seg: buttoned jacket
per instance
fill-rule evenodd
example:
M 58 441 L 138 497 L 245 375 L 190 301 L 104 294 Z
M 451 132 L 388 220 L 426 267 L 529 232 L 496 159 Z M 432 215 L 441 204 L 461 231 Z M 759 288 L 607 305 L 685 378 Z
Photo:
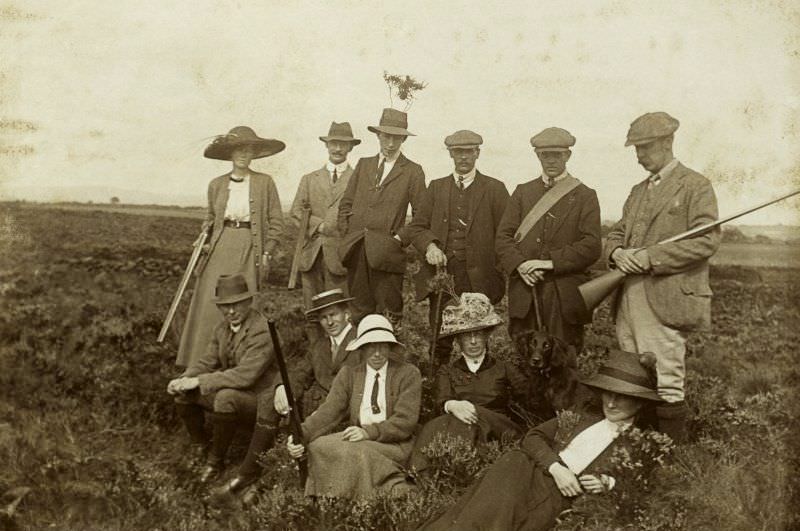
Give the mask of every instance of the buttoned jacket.
M 371 268 L 388 272 L 401 273 L 405 272 L 405 253 L 403 247 L 411 242 L 400 242 L 393 237 L 405 225 L 409 203 L 414 215 L 419 207 L 425 187 L 425 175 L 420 165 L 408 159 L 401 152 L 391 170 L 377 186 L 376 179 L 379 162 L 379 156 L 361 158 L 358 162 L 339 205 L 339 232 L 344 235 L 340 248 L 340 256 L 343 264 L 347 267 L 353 251 L 359 242 L 363 241 L 368 263 Z
M 470 188 L 472 194 L 466 226 L 466 269 L 473 289 L 488 296 L 493 305 L 498 303 L 504 294 L 504 279 L 496 259 L 495 249 L 495 234 L 509 198 L 505 185 L 496 179 L 477 172 Z M 400 232 L 403 241 L 410 241 L 422 255 L 420 270 L 415 277 L 417 299 L 421 300 L 429 294 L 428 281 L 435 275 L 435 268 L 424 259 L 428 245 L 434 241 L 444 252 L 450 228 L 450 212 L 451 190 L 455 185 L 451 175 L 431 182 L 423 195 L 421 203 L 411 223 Z
M 303 206 L 307 204 L 311 208 L 307 232 L 304 236 L 305 240 L 300 257 L 299 271 L 309 271 L 313 266 L 320 252 L 322 252 L 325 265 L 330 272 L 337 275 L 345 275 L 346 271 L 339 258 L 338 251 L 341 240 L 337 225 L 339 204 L 354 170 L 348 165 L 346 170 L 337 176 L 337 181 L 333 184 L 331 174 L 325 166 L 302 177 L 291 209 L 291 218 L 299 225 L 303 215 Z
M 718 217 L 716 196 L 709 179 L 679 163 L 674 170 L 657 185 L 649 213 L 640 227 L 633 227 L 648 188 L 647 179 L 634 186 L 624 205 L 622 218 L 612 229 L 607 238 L 604 250 L 605 259 L 613 266 L 610 256 L 617 247 L 630 247 L 634 233 L 640 241 L 637 246 L 647 248 L 652 268 L 649 274 L 643 276 L 647 299 L 654 313 L 664 325 L 681 330 L 707 328 L 710 324 L 710 300 L 712 293 L 708 283 L 709 259 L 719 247 L 722 231 L 718 228 L 695 237 L 675 242 L 659 244 L 659 242 L 693 228 L 715 221 Z M 622 290 L 618 290 L 613 303 L 615 308 Z
M 346 347 L 356 336 L 356 328 L 351 327 L 333 356 L 330 337 L 326 336 L 320 338 L 312 344 L 307 353 L 289 373 L 293 392 L 299 401 L 305 391 L 314 385 L 319 386 L 325 393 L 329 392 L 334 378 L 341 368 L 345 365 L 353 366 L 359 364 L 360 358 L 358 351 L 347 351 Z

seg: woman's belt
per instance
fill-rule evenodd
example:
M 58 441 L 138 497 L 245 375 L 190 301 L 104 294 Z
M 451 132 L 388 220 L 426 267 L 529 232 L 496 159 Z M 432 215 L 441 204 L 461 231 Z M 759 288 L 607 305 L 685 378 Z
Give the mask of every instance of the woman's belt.
M 252 224 L 248 221 L 242 221 L 225 219 L 223 223 L 224 227 L 240 228 L 244 228 L 249 229 Z

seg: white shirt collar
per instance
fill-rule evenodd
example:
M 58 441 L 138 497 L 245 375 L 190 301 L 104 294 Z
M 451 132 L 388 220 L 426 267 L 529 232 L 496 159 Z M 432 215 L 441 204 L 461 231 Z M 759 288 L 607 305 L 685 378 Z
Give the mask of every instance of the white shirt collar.
M 393 165 L 398 159 L 402 153 L 402 151 L 398 150 L 394 158 L 395 159 L 389 159 L 383 155 L 383 153 L 379 151 L 378 155 L 379 159 L 378 161 L 379 163 L 384 162 L 385 165 Z
M 551 180 L 547 174 L 543 173 L 540 175 L 543 181 L 548 187 L 555 183 L 563 179 L 568 175 L 568 171 L 565 169 L 561 174 L 555 177 Z
M 485 359 L 486 355 L 485 353 L 476 359 L 470 358 L 462 354 L 462 356 L 470 372 L 475 373 L 478 371 Z
M 333 163 L 330 160 L 326 162 L 326 168 L 332 176 L 334 169 L 337 171 L 337 175 L 340 176 L 349 168 L 349 162 L 346 160 L 338 165 Z
M 470 186 L 474 180 L 477 172 L 476 167 L 472 167 L 474 168 L 469 172 L 463 176 L 463 183 L 465 189 Z M 453 177 L 456 184 L 460 183 L 459 182 L 459 175 L 457 172 L 453 172 Z
M 375 377 L 375 373 L 380 373 L 380 382 L 385 382 L 386 380 L 387 369 L 388 365 L 388 360 L 381 368 L 377 370 L 373 368 L 368 364 L 366 364 L 366 369 L 368 381 L 372 381 Z
M 674 170 L 677 166 L 679 162 L 677 158 L 673 158 L 670 162 L 666 164 L 663 168 L 648 178 L 649 182 L 654 185 L 658 185 L 662 180 L 667 178 Z
M 242 325 L 242 323 L 237 324 L 239 325 L 234 325 L 230 324 L 229 327 L 231 331 L 235 334 L 236 333 L 241 329 Z
M 344 329 L 336 336 L 329 336 L 332 343 L 333 347 L 338 349 L 351 329 L 353 324 L 348 323 Z

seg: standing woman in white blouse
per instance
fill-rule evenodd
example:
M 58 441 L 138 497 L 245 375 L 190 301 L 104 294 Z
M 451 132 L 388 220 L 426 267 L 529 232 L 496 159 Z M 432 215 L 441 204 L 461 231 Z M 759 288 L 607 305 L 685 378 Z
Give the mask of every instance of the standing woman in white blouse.
M 278 140 L 259 137 L 250 127 L 237 126 L 227 134 L 218 137 L 205 149 L 204 156 L 212 159 L 232 161 L 232 171 L 211 180 L 208 189 L 208 210 L 205 224 L 210 232 L 205 254 L 196 269 L 197 280 L 181 337 L 176 364 L 180 366 L 190 366 L 207 348 L 214 328 L 222 319 L 212 300 L 219 275 L 243 274 L 252 289 L 260 291 L 265 287 L 271 257 L 283 233 L 284 227 L 282 209 L 276 186 L 271 176 L 250 170 L 251 160 L 275 155 L 285 149 L 285 144 Z

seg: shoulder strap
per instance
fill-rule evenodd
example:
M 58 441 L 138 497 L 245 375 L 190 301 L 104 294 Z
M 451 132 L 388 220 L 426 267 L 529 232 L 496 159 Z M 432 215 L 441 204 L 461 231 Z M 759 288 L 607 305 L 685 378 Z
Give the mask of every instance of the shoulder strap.
M 530 231 L 543 216 L 562 198 L 581 184 L 580 180 L 568 174 L 565 178 L 559 181 L 549 190 L 544 195 L 539 201 L 534 204 L 521 223 L 515 234 L 514 240 L 519 243 Z

